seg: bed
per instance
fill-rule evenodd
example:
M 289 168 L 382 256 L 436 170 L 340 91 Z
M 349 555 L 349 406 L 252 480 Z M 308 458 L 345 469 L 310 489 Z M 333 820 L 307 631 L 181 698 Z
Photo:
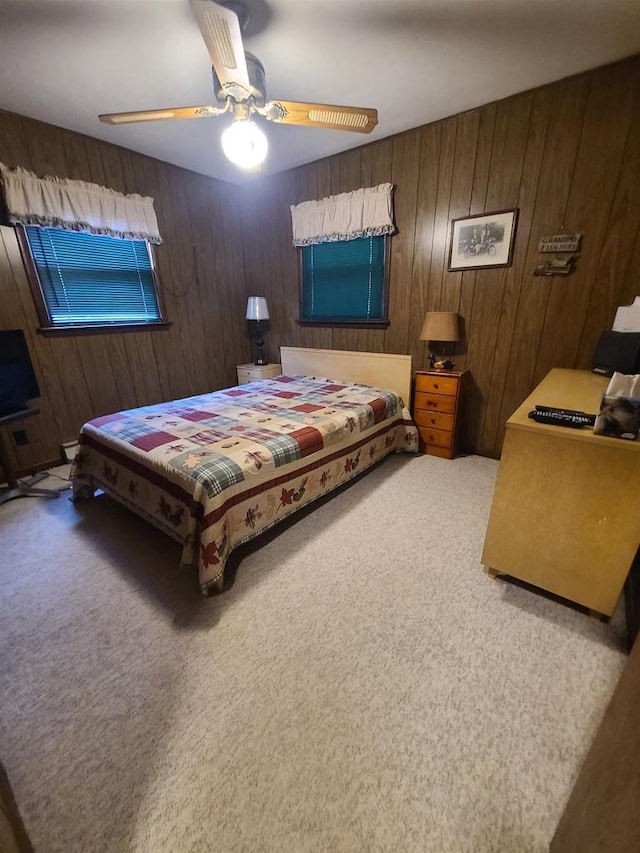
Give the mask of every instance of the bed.
M 83 426 L 71 474 L 75 501 L 100 489 L 182 543 L 181 566 L 197 569 L 202 593 L 223 589 L 225 564 L 230 552 L 316 499 L 322 497 L 396 451 L 418 452 L 418 432 L 405 405 L 410 393 L 411 358 L 406 356 L 282 347 L 281 354 L 283 374 L 273 378 L 179 400 L 118 412 L 94 419 Z

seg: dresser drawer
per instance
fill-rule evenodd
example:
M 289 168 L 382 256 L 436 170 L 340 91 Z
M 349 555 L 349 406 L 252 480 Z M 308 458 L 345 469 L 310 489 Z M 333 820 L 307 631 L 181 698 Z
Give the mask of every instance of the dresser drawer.
M 456 377 L 446 376 L 441 377 L 432 375 L 425 375 L 417 374 L 415 382 L 415 388 L 416 392 L 421 392 L 434 393 L 444 395 L 456 396 L 458 388 L 458 380 Z
M 424 393 L 416 391 L 414 398 L 414 415 L 420 410 L 435 411 L 454 414 L 456 406 L 456 397 L 429 393 Z
M 452 431 L 454 426 L 454 418 L 453 414 L 448 414 L 437 411 L 416 410 L 414 413 L 414 420 L 417 425 L 431 429 L 433 428 Z
M 450 448 L 453 443 L 453 432 L 439 429 L 434 429 L 418 426 L 418 430 L 422 441 L 425 445 L 428 445 L 445 448 Z

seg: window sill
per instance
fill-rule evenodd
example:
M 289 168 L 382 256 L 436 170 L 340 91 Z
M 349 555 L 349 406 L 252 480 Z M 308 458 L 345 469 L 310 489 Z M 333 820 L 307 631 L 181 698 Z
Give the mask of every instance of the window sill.
M 46 337 L 54 337 L 73 336 L 97 334 L 116 334 L 132 332 L 146 332 L 164 330 L 171 328 L 172 322 L 163 322 L 151 323 L 123 324 L 93 325 L 82 326 L 78 325 L 46 327 L 39 327 L 36 331 Z
M 343 328 L 366 329 L 385 329 L 389 327 L 391 321 L 385 320 L 373 320 L 369 321 L 361 320 L 359 321 L 355 320 L 351 321 L 331 320 L 298 320 L 298 325 L 302 327 L 334 327 Z

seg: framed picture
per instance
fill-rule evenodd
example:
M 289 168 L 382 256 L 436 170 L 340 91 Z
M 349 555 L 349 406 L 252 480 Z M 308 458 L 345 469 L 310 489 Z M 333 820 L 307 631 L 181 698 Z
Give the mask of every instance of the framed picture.
M 452 220 L 448 270 L 453 271 L 486 268 L 506 267 L 511 265 L 518 210 L 510 209 L 466 217 Z

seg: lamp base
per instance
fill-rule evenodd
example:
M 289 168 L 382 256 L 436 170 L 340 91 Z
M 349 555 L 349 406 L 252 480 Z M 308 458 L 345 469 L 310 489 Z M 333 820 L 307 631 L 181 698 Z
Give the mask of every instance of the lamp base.
M 263 350 L 264 342 L 260 336 L 255 340 L 257 350 L 256 359 L 254 363 L 257 366 L 263 366 L 268 364 L 268 360 L 265 358 Z

